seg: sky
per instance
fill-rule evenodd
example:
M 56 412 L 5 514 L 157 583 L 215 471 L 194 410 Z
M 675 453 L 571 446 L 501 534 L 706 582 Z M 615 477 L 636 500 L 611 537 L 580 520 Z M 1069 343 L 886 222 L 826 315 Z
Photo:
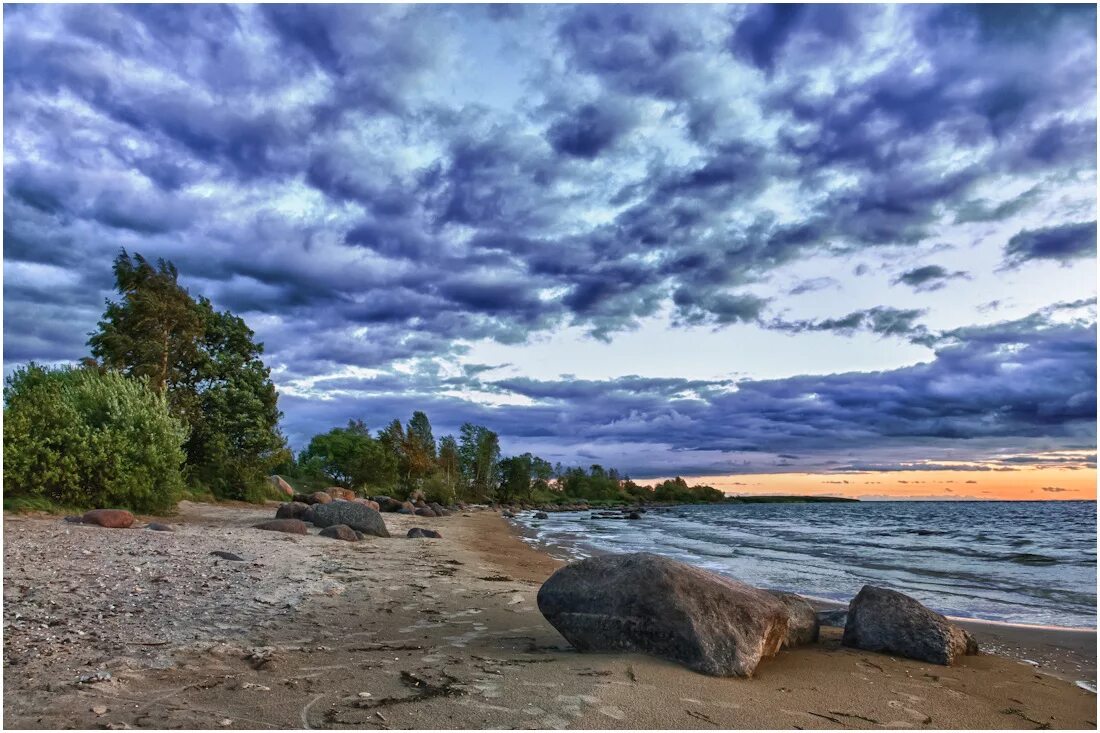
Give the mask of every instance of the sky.
M 555 463 L 614 466 L 638 479 L 690 476 L 735 493 L 822 493 L 870 498 L 1096 498 L 1096 12 L 1094 6 L 596 6 L 8 5 L 4 7 L 4 366 L 78 361 L 112 290 L 111 261 L 120 248 L 174 261 L 187 288 L 244 317 L 265 346 L 291 446 L 301 449 L 312 435 L 358 417 L 376 429 L 417 409 L 427 411 L 439 436 L 470 420 L 498 431 L 505 454 L 531 451 Z

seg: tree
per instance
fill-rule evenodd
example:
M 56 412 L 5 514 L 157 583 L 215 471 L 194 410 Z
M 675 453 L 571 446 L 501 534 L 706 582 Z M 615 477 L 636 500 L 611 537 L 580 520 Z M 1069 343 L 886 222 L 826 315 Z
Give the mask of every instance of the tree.
M 381 442 L 372 438 L 365 424 L 359 420 L 351 420 L 346 428 L 335 428 L 326 433 L 314 436 L 307 447 L 300 455 L 299 464 L 307 467 L 315 465 L 333 482 L 346 488 L 359 489 L 369 486 L 382 487 L 392 486 L 396 479 L 397 467 L 392 457 Z
M 263 477 L 290 455 L 278 427 L 277 393 L 261 357 L 263 349 L 243 320 L 227 311 L 217 312 L 206 298 L 195 299 L 178 282 L 178 272 L 173 264 L 159 259 L 154 266 L 139 254 L 131 256 L 123 249 L 113 263 L 119 302 L 108 301 L 104 316 L 88 343 L 100 367 L 116 369 L 132 377 L 147 378 L 155 391 L 165 394 L 173 413 L 189 427 L 190 437 L 186 445 L 188 475 L 194 481 L 205 484 L 219 496 L 235 498 L 259 498 Z
M 447 435 L 440 439 L 437 463 L 439 472 L 447 492 L 452 498 L 456 496 L 461 477 L 460 459 L 458 443 L 452 435 Z
M 165 395 L 151 389 L 145 377 L 130 379 L 116 371 L 85 368 L 46 369 L 32 363 L 9 376 L 4 389 L 4 497 L 48 500 L 61 505 L 88 508 L 126 507 L 135 511 L 159 513 L 173 508 L 182 491 L 183 443 L 187 436 L 186 427 L 171 414 Z
M 123 249 L 113 263 L 117 291 L 123 297 L 118 303 L 108 300 L 103 319 L 98 323 L 99 329 L 89 340 L 92 353 L 105 366 L 135 377 L 146 377 L 155 391 L 164 392 L 172 386 L 188 380 L 194 364 L 200 360 L 199 344 L 204 328 L 203 318 L 187 291 L 178 284 L 178 270 L 169 262 L 159 258 L 154 265 L 138 254 L 131 257 Z
M 491 496 L 496 488 L 497 478 L 496 473 L 500 452 L 498 435 L 484 427 L 466 423 L 461 426 L 459 445 L 460 464 L 468 491 L 474 499 L 483 500 Z
M 394 419 L 387 427 L 379 431 L 378 440 L 387 454 L 395 469 L 397 476 L 396 487 L 405 492 L 410 491 L 409 480 L 408 460 L 406 450 L 408 445 L 404 429 L 399 419 Z
M 204 317 L 205 330 L 202 342 L 202 359 L 197 363 L 195 383 L 180 389 L 196 400 L 198 419 L 192 423 L 191 437 L 186 446 L 194 477 L 212 489 L 216 495 L 246 497 L 249 490 L 260 485 L 266 476 L 291 455 L 277 426 L 281 415 L 277 405 L 277 392 L 270 378 L 270 371 L 261 360 L 263 346 L 254 341 L 254 335 L 242 319 L 228 312 L 216 312 L 206 298 L 200 298 L 198 305 Z
M 430 423 L 425 413 L 421 411 L 415 411 L 408 423 L 405 432 L 404 456 L 406 463 L 406 474 L 410 489 L 421 488 L 420 484 L 433 472 L 436 466 L 436 446 Z

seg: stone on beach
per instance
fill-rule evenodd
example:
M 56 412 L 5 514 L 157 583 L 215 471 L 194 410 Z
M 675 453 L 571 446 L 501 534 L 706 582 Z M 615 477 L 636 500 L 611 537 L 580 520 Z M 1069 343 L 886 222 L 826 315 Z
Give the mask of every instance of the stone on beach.
M 319 527 L 328 527 L 333 525 L 342 524 L 365 534 L 381 537 L 390 537 L 389 533 L 382 518 L 378 512 L 367 506 L 354 502 L 339 501 L 326 504 L 317 504 L 312 507 L 312 523 Z
M 81 518 L 81 523 L 96 525 L 107 528 L 129 528 L 134 523 L 134 515 L 128 511 L 116 509 L 96 509 L 84 513 Z
M 548 514 L 543 511 L 539 511 L 534 514 L 534 518 L 543 520 L 548 519 Z
M 255 529 L 305 535 L 308 534 L 308 529 L 305 523 L 299 519 L 285 518 L 287 519 L 276 519 L 264 522 L 254 525 Z
M 175 532 L 174 527 L 173 526 L 161 523 L 153 522 L 146 525 L 146 529 L 155 531 L 170 532 Z
M 288 496 L 293 496 L 295 492 L 288 482 L 286 482 L 280 475 L 270 475 L 268 480 L 276 490 Z
M 369 507 L 376 511 L 381 511 L 379 503 L 373 500 L 363 498 L 359 497 L 354 498 L 349 500 Z
M 740 582 L 650 553 L 598 556 L 570 564 L 554 573 L 540 588 L 536 602 L 543 615 L 579 651 L 632 651 L 646 653 L 683 664 L 700 673 L 717 676 L 752 676 L 759 662 L 776 654 L 786 639 L 788 631 L 788 614 L 785 606 L 773 595 Z
M 328 526 L 321 530 L 319 535 L 323 537 L 352 542 L 356 542 L 362 539 L 362 535 L 347 525 L 343 524 L 337 524 Z
M 414 527 L 409 530 L 407 534 L 407 538 L 442 538 L 442 535 L 438 531 Z
M 804 598 L 796 594 L 783 592 L 773 592 L 774 596 L 786 606 L 788 614 L 788 630 L 784 643 L 784 647 L 790 647 L 813 643 L 819 640 L 820 626 L 817 613 L 811 604 Z
M 281 504 L 275 515 L 277 519 L 300 519 L 304 520 L 305 515 L 310 511 L 309 505 L 295 501 Z
M 426 507 L 417 507 L 414 512 L 416 516 L 427 517 L 433 517 L 433 518 L 437 516 L 436 512 L 429 507 L 425 506 Z
M 978 644 L 970 634 L 914 599 L 896 591 L 865 585 L 850 603 L 842 639 L 842 645 L 873 651 L 885 652 L 942 665 L 951 665 L 964 655 L 978 653 Z
M 375 497 L 375 501 L 380 505 L 380 511 L 391 512 L 399 512 L 403 507 L 403 503 L 390 497 L 384 496 Z

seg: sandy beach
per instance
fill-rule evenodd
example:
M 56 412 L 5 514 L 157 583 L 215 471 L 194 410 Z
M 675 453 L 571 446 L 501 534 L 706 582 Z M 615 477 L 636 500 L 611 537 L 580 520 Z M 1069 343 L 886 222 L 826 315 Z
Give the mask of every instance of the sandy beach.
M 541 617 L 534 594 L 560 561 L 528 545 L 493 511 L 469 511 L 438 519 L 384 514 L 393 538 L 350 543 L 254 530 L 250 525 L 273 516 L 275 506 L 182 504 L 171 533 L 141 529 L 115 530 L 63 523 L 58 517 L 5 515 L 4 529 L 4 723 L 7 728 L 747 728 L 1096 728 L 1096 695 L 1074 683 L 1095 678 L 1096 633 L 967 623 L 987 652 L 947 668 L 840 647 L 838 628 L 824 628 L 820 644 L 786 651 L 761 665 L 753 679 L 713 679 L 643 655 L 579 654 Z M 414 525 L 440 530 L 443 540 L 405 539 L 405 532 Z M 235 552 L 244 562 L 221 560 L 212 551 Z

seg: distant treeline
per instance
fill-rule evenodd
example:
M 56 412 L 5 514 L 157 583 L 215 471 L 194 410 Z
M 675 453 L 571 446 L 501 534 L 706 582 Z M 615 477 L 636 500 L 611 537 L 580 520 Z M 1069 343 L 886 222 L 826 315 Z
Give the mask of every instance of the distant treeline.
M 5 506 L 117 506 L 152 512 L 167 511 L 185 494 L 257 501 L 271 495 L 267 476 L 277 472 L 307 487 L 337 484 L 364 493 L 406 496 L 418 490 L 437 502 L 650 502 L 691 503 L 727 501 L 724 493 L 710 486 L 690 486 L 680 477 L 649 486 L 602 466 L 562 467 L 528 453 L 502 458 L 498 434 L 483 425 L 463 424 L 458 433 L 435 440 L 427 414 L 416 410 L 405 425 L 396 419 L 373 434 L 360 419 L 315 436 L 298 456 L 293 456 L 280 429 L 276 390 L 261 356 L 264 349 L 242 319 L 228 311 L 217 311 L 205 297 L 192 295 L 179 284 L 176 266 L 163 260 L 152 262 L 122 250 L 113 263 L 118 300 L 107 302 L 103 317 L 89 339 L 90 355 L 76 366 L 53 369 L 31 364 L 16 370 L 6 382 L 4 392 L 4 434 Z M 727 500 L 731 501 L 829 500 L 767 497 Z
M 347 426 L 314 436 L 299 456 L 280 467 L 279 472 L 299 486 L 318 487 L 335 484 L 366 494 L 385 494 L 402 497 L 421 490 L 429 500 L 449 505 L 458 501 L 556 503 L 582 500 L 601 503 L 640 502 L 698 503 L 723 501 L 726 495 L 710 486 L 690 486 L 680 477 L 654 485 L 640 485 L 616 470 L 597 465 L 586 468 L 557 466 L 530 453 L 502 458 L 498 434 L 485 427 L 468 423 L 461 426 L 458 437 L 449 434 L 436 441 L 428 415 L 417 410 L 404 425 L 396 419 L 373 435 L 362 420 L 351 420 Z

